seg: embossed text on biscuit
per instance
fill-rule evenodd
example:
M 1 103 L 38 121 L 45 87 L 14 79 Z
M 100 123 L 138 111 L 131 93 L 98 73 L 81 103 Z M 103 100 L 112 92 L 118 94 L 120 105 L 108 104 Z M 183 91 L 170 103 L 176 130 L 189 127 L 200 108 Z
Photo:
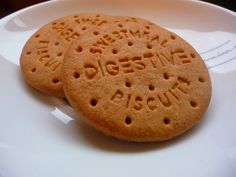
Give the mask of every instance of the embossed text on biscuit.
M 126 108 L 133 109 L 137 111 L 139 111 L 143 109 L 147 109 L 151 111 L 154 111 L 161 107 L 163 107 L 167 108 L 184 100 L 184 95 L 188 94 L 189 90 L 189 86 L 191 82 L 189 81 L 185 78 L 181 77 L 177 77 L 176 81 L 173 85 L 173 86 L 168 89 L 164 91 L 158 91 L 158 90 L 146 95 L 136 95 L 138 94 L 128 92 L 124 90 L 119 89 L 114 92 L 113 93 L 110 98 L 110 101 L 116 104 L 121 104 L 125 105 Z
M 130 57 L 124 56 L 117 56 L 115 59 L 90 60 L 90 63 L 85 63 L 83 66 L 84 72 L 85 70 L 85 75 L 87 79 L 93 79 L 97 76 L 103 76 L 101 77 L 110 76 L 115 76 L 123 73 L 124 74 L 129 74 L 141 71 L 141 70 L 152 69 L 159 70 L 164 67 L 166 67 L 170 65 L 179 65 L 189 63 L 192 61 L 186 57 L 188 56 L 184 53 L 184 52 L 179 55 L 180 54 L 170 53 L 165 53 L 161 51 L 148 51 L 143 53 L 143 55 Z
M 69 42 L 74 40 L 78 38 L 79 34 L 78 32 L 74 31 L 74 29 L 70 28 L 69 25 L 65 24 L 65 22 L 61 22 L 59 23 L 56 22 L 52 24 L 52 28 L 54 31 L 55 29 L 57 33 L 63 38 L 67 41 Z
M 51 56 L 49 53 L 49 44 L 50 42 L 46 40 L 39 40 L 38 43 L 37 51 L 38 59 L 40 62 L 44 64 L 44 66 L 49 68 L 53 71 L 54 71 L 61 65 L 61 61 L 57 59 L 56 58 Z

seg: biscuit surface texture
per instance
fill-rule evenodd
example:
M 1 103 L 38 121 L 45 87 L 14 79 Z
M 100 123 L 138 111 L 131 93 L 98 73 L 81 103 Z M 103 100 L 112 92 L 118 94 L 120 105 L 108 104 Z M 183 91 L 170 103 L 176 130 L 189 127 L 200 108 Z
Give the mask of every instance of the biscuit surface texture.
M 124 140 L 140 142 L 161 141 L 169 139 L 181 134 L 194 126 L 200 120 L 207 109 L 211 96 L 211 83 L 207 69 L 203 61 L 197 52 L 185 41 L 175 34 L 146 21 L 139 21 L 135 18 L 126 18 L 129 20 L 118 20 L 113 24 L 95 28 L 86 32 L 86 35 L 80 36 L 71 46 L 66 54 L 63 66 L 63 86 L 66 96 L 70 103 L 82 116 L 86 121 L 99 130 L 108 135 Z
M 107 24 L 111 17 L 102 14 L 94 13 L 84 13 L 82 14 L 77 14 L 63 17 L 52 22 L 44 26 L 34 33 L 30 39 L 28 40 L 23 49 L 20 60 L 21 70 L 26 81 L 33 87 L 43 92 L 53 96 L 60 97 L 64 97 L 64 93 L 62 87 L 61 77 L 62 63 L 66 52 L 70 44 L 81 35 L 90 28 Z

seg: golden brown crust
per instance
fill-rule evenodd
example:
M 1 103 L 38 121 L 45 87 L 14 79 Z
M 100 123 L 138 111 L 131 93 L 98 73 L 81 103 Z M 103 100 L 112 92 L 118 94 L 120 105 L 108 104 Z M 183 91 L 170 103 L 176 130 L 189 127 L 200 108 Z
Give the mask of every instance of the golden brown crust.
M 27 42 L 24 47 L 21 55 L 20 62 L 21 70 L 26 81 L 33 87 L 43 92 L 53 96 L 60 97 L 64 97 L 64 93 L 62 88 L 61 75 L 62 61 L 63 63 L 64 56 L 71 42 L 90 28 L 97 26 L 101 26 L 107 23 L 112 17 L 105 15 L 97 13 L 82 13 L 68 16 L 55 20 L 39 29 Z
M 63 67 L 63 86 L 66 96 L 73 107 L 93 126 L 108 135 L 124 140 L 141 142 L 152 141 L 160 141 L 169 139 L 181 134 L 191 128 L 200 120 L 207 109 L 211 96 L 211 81 L 206 67 L 203 61 L 197 52 L 185 41 L 175 34 L 170 32 L 147 21 L 136 18 L 136 21 L 128 20 L 116 20 L 114 24 L 108 25 L 88 31 L 76 41 L 74 41 L 66 55 Z

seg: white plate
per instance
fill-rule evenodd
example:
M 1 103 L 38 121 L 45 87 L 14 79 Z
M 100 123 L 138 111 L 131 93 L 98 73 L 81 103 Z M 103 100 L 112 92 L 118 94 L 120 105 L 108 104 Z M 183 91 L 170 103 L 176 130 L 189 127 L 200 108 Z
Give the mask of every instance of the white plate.
M 33 6 L 14 13 L 0 20 L 0 96 L 1 100 L 0 115 L 0 177 L 79 177 L 165 177 L 236 177 L 236 171 L 236 45 L 236 13 L 213 5 L 197 1 L 149 0 L 138 1 L 134 0 L 69 0 L 65 1 L 52 1 Z M 210 71 L 213 87 L 213 94 L 211 103 L 204 120 L 196 127 L 184 135 L 167 142 L 142 144 L 122 142 L 104 136 L 88 126 L 76 116 L 69 106 L 62 100 L 46 96 L 28 87 L 22 79 L 19 68 L 19 57 L 24 44 L 31 34 L 37 30 L 40 26 L 56 18 L 73 13 L 95 11 L 115 15 L 129 15 L 142 17 L 151 20 L 172 31 L 177 33 L 191 43 L 203 57 Z

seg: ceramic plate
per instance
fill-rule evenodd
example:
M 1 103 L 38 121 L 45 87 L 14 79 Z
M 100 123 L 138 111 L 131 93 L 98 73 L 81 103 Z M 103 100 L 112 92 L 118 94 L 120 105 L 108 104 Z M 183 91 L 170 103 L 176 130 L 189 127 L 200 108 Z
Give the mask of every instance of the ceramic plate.
M 69 0 L 63 1 L 57 0 L 36 5 L 16 12 L 0 20 L 0 96 L 1 100 L 0 107 L 0 177 L 7 177 L 128 177 L 207 177 L 236 177 L 236 171 L 236 33 L 236 14 L 231 11 L 199 1 L 157 0 Z M 142 144 L 123 142 L 105 136 L 86 125 L 73 111 L 64 100 L 47 96 L 38 92 L 26 85 L 21 76 L 19 66 L 19 57 L 25 42 L 38 28 L 52 20 L 62 16 L 81 12 L 98 12 L 116 15 L 136 16 L 148 19 L 178 34 L 191 43 L 202 56 L 210 72 L 213 88 L 212 102 L 202 122 L 190 131 L 179 137 L 169 141 L 160 143 L 146 143 Z

